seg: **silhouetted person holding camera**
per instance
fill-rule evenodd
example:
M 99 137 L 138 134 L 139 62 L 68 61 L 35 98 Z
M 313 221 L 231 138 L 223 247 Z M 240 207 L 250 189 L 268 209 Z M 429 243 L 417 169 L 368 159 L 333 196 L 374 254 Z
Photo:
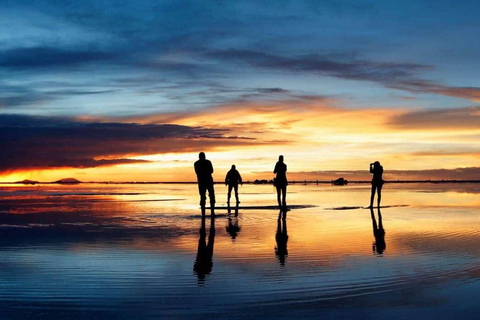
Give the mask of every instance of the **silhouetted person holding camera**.
M 371 194 L 370 208 L 373 208 L 373 204 L 375 195 L 375 191 L 377 190 L 378 197 L 377 198 L 377 206 L 380 207 L 381 197 L 381 193 L 382 187 L 384 183 L 383 177 L 383 167 L 379 164 L 381 163 L 377 161 L 375 162 L 370 164 L 370 173 L 373 173 L 372 185 Z
M 287 211 L 281 208 L 278 218 L 276 236 L 275 234 L 276 244 L 275 253 L 282 267 L 285 266 L 286 256 L 288 256 L 287 244 L 288 240 L 287 226 L 286 217 Z
M 276 163 L 273 174 L 274 173 L 277 175 L 274 179 L 274 184 L 276 188 L 277 192 L 277 199 L 279 207 L 286 207 L 286 191 L 288 183 L 286 176 L 287 169 L 287 165 L 284 163 L 284 159 L 283 155 L 279 155 L 279 161 Z
M 194 271 L 197 275 L 199 284 L 203 284 L 205 280 L 205 276 L 212 271 L 213 261 L 213 254 L 215 234 L 215 220 L 212 214 L 211 218 L 211 222 L 209 234 L 208 239 L 208 244 L 206 241 L 206 227 L 205 214 L 206 213 L 202 212 L 202 218 L 201 227 L 199 232 L 200 234 L 196 259 L 193 267 Z M 204 211 L 204 209 L 201 210 Z
M 197 177 L 199 191 L 200 197 L 200 205 L 202 209 L 205 208 L 206 196 L 206 191 L 208 190 L 210 201 L 211 211 L 212 215 L 214 214 L 215 200 L 215 195 L 213 177 L 212 178 L 213 171 L 213 167 L 210 161 L 206 159 L 204 152 L 199 152 L 199 159 L 195 162 L 194 166 Z M 202 210 L 202 214 L 204 214 L 204 210 Z
M 375 240 L 375 241 L 372 245 L 372 249 L 374 253 L 380 254 L 384 254 L 383 253 L 386 248 L 385 237 L 385 231 L 383 227 L 382 218 L 381 211 L 380 213 L 380 208 L 378 208 L 378 226 L 377 224 L 374 213 L 373 208 L 370 208 L 373 227 L 373 232 Z
M 225 185 L 228 185 L 228 197 L 227 201 L 228 205 L 230 205 L 230 201 L 232 188 L 234 189 L 237 206 L 240 203 L 238 195 L 238 183 L 243 184 L 241 176 L 237 170 L 236 169 L 235 165 L 232 165 L 231 169 L 227 174 L 225 180 Z

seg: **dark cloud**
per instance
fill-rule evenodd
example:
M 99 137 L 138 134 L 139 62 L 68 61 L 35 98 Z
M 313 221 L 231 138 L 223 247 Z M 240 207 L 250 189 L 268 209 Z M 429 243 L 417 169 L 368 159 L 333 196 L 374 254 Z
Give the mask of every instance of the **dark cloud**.
M 114 123 L 82 122 L 67 119 L 9 115 L 0 115 L 0 149 L 2 153 L 0 160 L 0 171 L 4 171 L 39 168 L 57 168 L 66 167 L 83 168 L 139 162 L 128 158 L 132 156 L 171 152 L 197 151 L 203 149 L 211 149 L 216 147 L 259 143 L 252 139 L 248 139 L 230 135 L 227 130 L 166 124 L 144 125 L 133 123 Z
M 7 50 L 0 52 L 0 67 L 15 69 L 47 68 L 62 67 L 87 63 L 95 61 L 111 59 L 115 56 L 112 54 L 94 50 L 68 50 L 52 47 L 33 47 L 29 48 L 18 48 Z
M 441 109 L 417 111 L 410 112 L 393 117 L 389 123 L 392 126 L 399 127 L 403 129 L 432 129 L 436 130 L 453 129 L 476 129 L 480 128 L 480 107 L 475 107 L 452 109 Z
M 302 56 L 283 56 L 248 50 L 239 50 L 231 49 L 225 50 L 212 51 L 205 54 L 208 57 L 239 63 L 244 63 L 255 66 L 294 72 L 308 72 L 348 79 L 353 80 L 360 80 L 382 82 L 387 82 L 392 81 L 398 78 L 407 78 L 412 76 L 417 72 L 431 68 L 422 64 L 377 62 L 362 60 L 335 60 L 332 55 L 326 55 L 324 56 L 315 54 Z

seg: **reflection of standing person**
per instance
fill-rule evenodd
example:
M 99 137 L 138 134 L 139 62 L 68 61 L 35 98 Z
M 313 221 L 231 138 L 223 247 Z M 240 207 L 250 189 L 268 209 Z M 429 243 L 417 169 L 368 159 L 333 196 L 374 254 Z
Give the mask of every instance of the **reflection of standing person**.
M 233 242 L 235 240 L 237 236 L 241 229 L 239 225 L 238 209 L 240 209 L 236 205 L 235 210 L 233 217 L 230 208 L 228 208 L 228 226 L 226 226 L 226 230 L 227 232 L 230 236 Z
M 213 216 L 211 218 L 211 222 L 209 234 L 208 239 L 208 245 L 206 239 L 206 225 L 205 216 L 206 215 L 202 214 L 202 219 L 200 231 L 200 234 L 196 259 L 193 268 L 198 277 L 198 283 L 203 284 L 205 280 L 205 276 L 212 271 L 213 261 L 213 255 L 215 232 L 215 220 Z
M 277 174 L 274 180 L 274 184 L 276 188 L 277 192 L 277 200 L 279 207 L 285 207 L 286 205 L 286 191 L 288 183 L 286 176 L 287 166 L 284 162 L 284 158 L 283 155 L 279 155 L 279 160 L 276 164 L 273 173 Z
M 373 208 L 370 208 L 373 227 L 373 232 L 375 240 L 375 241 L 372 246 L 373 253 L 382 254 L 386 248 L 385 235 L 385 231 L 383 227 L 382 216 L 380 210 L 380 208 L 378 208 L 378 226 L 377 224 L 374 213 Z
M 275 237 L 277 246 L 276 245 L 275 251 L 276 255 L 279 260 L 281 266 L 285 266 L 286 256 L 288 256 L 287 244 L 288 240 L 287 226 L 286 217 L 287 212 L 284 210 L 280 210 L 280 211 L 277 223 L 277 229 Z
M 376 189 L 378 194 L 377 201 L 377 206 L 380 207 L 381 197 L 381 192 L 384 181 L 382 176 L 383 174 L 383 168 L 378 161 L 374 161 L 376 162 L 370 164 L 370 173 L 373 173 L 372 185 L 371 194 L 370 208 L 372 208 L 375 194 Z
M 208 190 L 210 200 L 210 204 L 211 208 L 213 214 L 215 202 L 215 197 L 213 177 L 212 178 L 213 171 L 213 167 L 211 162 L 206 159 L 204 152 L 199 152 L 199 159 L 195 162 L 194 166 L 197 177 L 199 192 L 201 200 L 200 201 L 200 205 L 203 209 L 205 207 L 206 197 L 206 191 Z
M 239 173 L 236 169 L 235 165 L 232 165 L 231 169 L 227 174 L 225 180 L 225 185 L 228 185 L 228 194 L 227 203 L 230 204 L 230 202 L 232 187 L 234 190 L 237 204 L 239 204 L 240 203 L 238 195 L 238 183 L 243 184 L 242 179 Z

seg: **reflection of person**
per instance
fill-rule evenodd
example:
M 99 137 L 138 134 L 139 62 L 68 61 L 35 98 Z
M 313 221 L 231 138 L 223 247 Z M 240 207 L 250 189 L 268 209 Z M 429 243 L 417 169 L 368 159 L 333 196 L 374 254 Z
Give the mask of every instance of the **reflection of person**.
M 381 211 L 380 213 L 380 208 L 378 208 L 378 227 L 375 217 L 374 213 L 373 208 L 370 208 L 373 227 L 373 232 L 375 240 L 375 241 L 372 246 L 373 253 L 382 254 L 386 248 L 385 235 L 385 231 L 383 227 L 382 218 Z
M 370 173 L 373 173 L 372 186 L 371 193 L 370 208 L 372 208 L 376 189 L 377 191 L 378 196 L 377 199 L 377 206 L 380 207 L 381 197 L 381 192 L 384 181 L 382 176 L 383 174 L 383 167 L 379 164 L 381 163 L 377 161 L 375 162 L 370 164 Z
M 211 161 L 207 160 L 204 153 L 200 151 L 199 155 L 199 159 L 195 162 L 194 166 L 197 177 L 199 192 L 201 200 L 200 201 L 200 205 L 203 209 L 205 207 L 206 197 L 206 191 L 208 190 L 210 201 L 211 209 L 213 214 L 214 207 L 215 203 L 215 197 L 213 177 L 212 178 L 213 171 L 213 167 Z
M 206 242 L 206 227 L 205 214 L 202 214 L 202 219 L 200 231 L 200 234 L 196 259 L 193 268 L 198 277 L 199 284 L 203 284 L 205 280 L 205 276 L 211 273 L 213 264 L 213 255 L 215 232 L 215 220 L 213 216 L 211 218 L 211 223 L 208 240 L 208 245 Z
M 241 229 L 239 225 L 238 212 L 238 206 L 236 206 L 234 215 L 232 216 L 230 208 L 228 208 L 228 226 L 226 226 L 226 230 L 227 232 L 230 236 L 233 242 L 235 240 L 237 236 Z
M 284 210 L 280 210 L 280 211 L 277 223 L 277 229 L 275 237 L 277 245 L 275 249 L 275 253 L 279 261 L 281 266 L 285 266 L 286 256 L 288 256 L 287 246 L 288 238 L 287 227 L 286 216 L 287 212 Z
M 232 165 L 231 169 L 227 174 L 225 180 L 225 185 L 228 185 L 228 192 L 227 203 L 230 204 L 230 202 L 232 187 L 234 190 L 237 204 L 239 204 L 240 203 L 238 195 L 238 183 L 243 184 L 242 179 L 240 174 L 236 169 L 235 165 Z
M 279 155 L 279 160 L 276 164 L 273 173 L 277 174 L 274 180 L 274 184 L 276 188 L 277 192 L 277 200 L 279 207 L 286 207 L 286 191 L 288 183 L 286 176 L 287 166 L 284 162 L 284 158 L 283 155 Z

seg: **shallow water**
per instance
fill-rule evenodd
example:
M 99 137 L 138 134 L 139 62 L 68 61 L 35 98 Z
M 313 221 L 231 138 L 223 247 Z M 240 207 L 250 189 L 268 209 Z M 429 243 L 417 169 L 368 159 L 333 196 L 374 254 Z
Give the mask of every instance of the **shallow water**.
M 244 185 L 240 190 L 241 203 L 238 210 L 227 211 L 225 186 L 216 185 L 217 202 L 216 219 L 202 219 L 196 185 L 81 185 L 0 186 L 0 319 L 64 319 L 123 319 L 146 318 L 172 319 L 301 318 L 396 319 L 433 317 L 444 319 L 461 316 L 474 317 L 480 309 L 475 298 L 480 292 L 480 185 L 454 184 L 384 185 L 381 213 L 364 208 L 369 202 L 369 186 L 289 185 L 287 199 L 290 209 L 283 220 L 276 208 L 273 186 L 267 185 Z

